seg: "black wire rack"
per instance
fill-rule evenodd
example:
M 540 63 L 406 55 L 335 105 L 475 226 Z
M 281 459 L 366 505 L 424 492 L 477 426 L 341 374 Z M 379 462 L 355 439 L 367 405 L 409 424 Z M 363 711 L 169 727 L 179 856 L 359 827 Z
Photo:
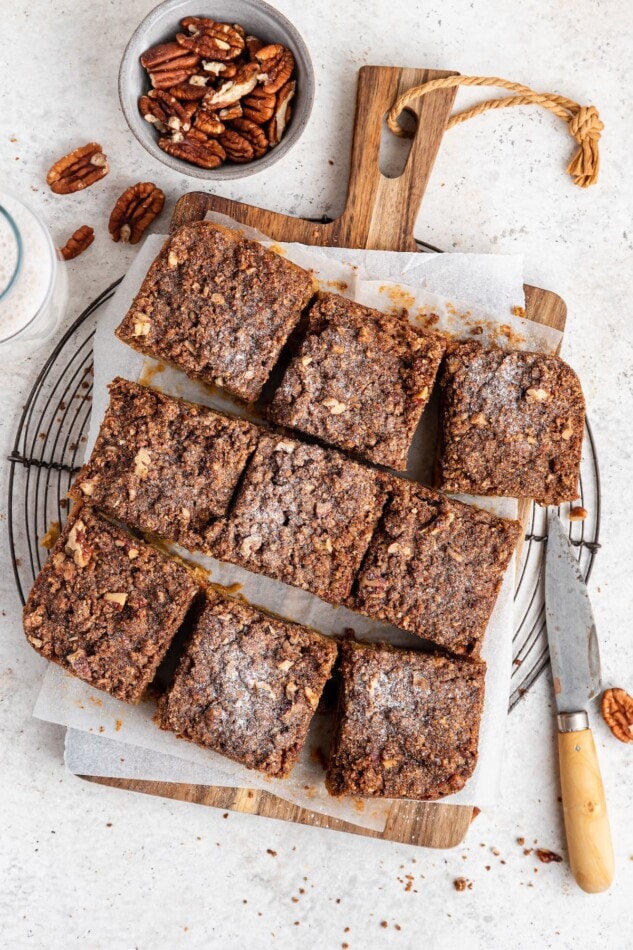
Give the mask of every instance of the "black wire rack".
M 89 305 L 62 337 L 44 364 L 29 394 L 20 419 L 10 457 L 8 524 L 13 569 L 19 594 L 23 602 L 48 553 L 39 542 L 54 521 L 63 526 L 67 513 L 67 493 L 82 460 L 90 419 L 93 383 L 92 345 L 100 308 L 112 297 L 119 283 L 119 278 Z M 548 662 L 542 574 L 542 562 L 547 532 L 547 511 L 534 504 L 530 513 L 515 590 L 515 622 L 510 704 L 511 710 L 542 673 Z M 600 476 L 593 435 L 587 422 L 580 482 L 581 504 L 589 513 L 583 522 L 568 521 L 568 506 L 559 507 L 558 514 L 567 525 L 570 539 L 575 548 L 583 576 L 588 581 L 599 545 L 600 515 Z

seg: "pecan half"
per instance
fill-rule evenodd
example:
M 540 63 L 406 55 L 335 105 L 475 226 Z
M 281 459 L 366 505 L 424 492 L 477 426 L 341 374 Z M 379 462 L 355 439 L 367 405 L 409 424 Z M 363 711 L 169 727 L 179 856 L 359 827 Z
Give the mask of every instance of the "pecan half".
M 170 130 L 174 131 L 181 131 L 185 132 L 189 130 L 191 126 L 189 117 L 182 105 L 173 95 L 164 90 L 153 89 L 149 92 L 148 97 L 160 103 L 163 111 L 166 116 L 165 123 Z
M 170 87 L 167 91 L 178 100 L 182 102 L 187 102 L 191 101 L 196 102 L 204 98 L 208 90 L 205 84 L 193 84 L 190 82 L 183 82 Z
M 218 115 L 221 121 L 226 122 L 235 119 L 241 118 L 243 114 L 242 106 L 240 102 L 237 102 L 232 105 L 219 110 Z
M 217 21 L 210 18 L 191 16 L 183 18 L 180 22 L 182 29 L 193 35 L 197 34 L 206 28 L 211 28 L 215 26 Z
M 256 53 L 265 46 L 264 42 L 260 38 L 253 35 L 247 35 L 245 38 L 245 48 L 251 60 L 254 59 Z
M 148 96 L 142 96 L 139 100 L 139 109 L 144 119 L 154 126 L 160 133 L 167 133 L 169 130 L 166 123 L 168 116 L 166 112 L 158 102 Z
M 604 691 L 601 702 L 601 710 L 603 718 L 615 737 L 621 741 L 627 743 L 633 742 L 633 698 L 624 690 L 620 688 L 612 688 Z
M 194 128 L 202 132 L 211 137 L 216 137 L 222 135 L 225 130 L 225 126 L 215 113 L 200 110 L 194 122 Z
M 168 43 L 160 44 L 149 49 L 140 56 L 140 61 L 144 68 L 149 72 L 155 72 L 178 68 L 179 65 L 182 65 L 181 60 L 186 60 L 188 65 L 193 58 L 195 66 L 199 60 L 198 56 L 183 50 L 182 46 L 176 42 L 170 42 Z
M 193 35 L 177 34 L 176 40 L 180 46 L 205 58 L 223 61 L 235 59 L 244 49 L 244 38 L 234 27 L 229 24 L 210 21 L 199 28 Z
M 91 227 L 84 225 L 77 229 L 60 250 L 61 256 L 67 261 L 75 258 L 84 252 L 94 241 L 94 231 Z
M 254 58 L 260 66 L 258 81 L 263 84 L 264 91 L 273 93 L 281 89 L 291 77 L 295 64 L 293 55 L 288 49 L 280 44 L 272 44 L 262 48 L 255 54 Z
M 291 81 L 281 88 L 277 94 L 275 112 L 267 127 L 268 140 L 271 147 L 279 144 L 291 117 L 291 111 L 290 102 L 294 96 L 296 85 L 295 81 Z
M 208 60 L 202 59 L 202 71 L 210 77 L 224 76 L 228 70 L 231 75 L 235 75 L 236 68 L 234 64 L 212 60 Z
M 268 149 L 268 141 L 264 130 L 256 123 L 246 118 L 237 118 L 232 123 L 232 128 L 238 132 L 243 137 L 249 141 L 253 149 L 254 157 L 258 158 L 264 155 Z
M 203 101 L 204 108 L 210 111 L 216 111 L 232 105 L 251 92 L 257 83 L 258 67 L 254 62 L 242 67 L 234 79 L 223 83 L 218 90 L 209 90 Z
M 261 125 L 265 124 L 272 118 L 275 111 L 276 101 L 276 97 L 274 93 L 265 92 L 261 86 L 256 86 L 249 95 L 245 96 L 242 101 L 242 106 L 244 117 Z
M 90 143 L 76 149 L 56 162 L 49 171 L 46 180 L 52 191 L 57 194 L 67 194 L 79 191 L 93 184 L 107 175 L 109 168 L 106 157 L 100 145 L 96 143 Z
M 184 50 L 178 43 L 172 42 L 159 45 L 151 48 L 141 55 L 140 62 L 148 71 L 153 88 L 160 89 L 166 89 L 178 83 L 184 82 L 196 72 L 201 57 L 195 53 Z
M 219 142 L 224 149 L 228 158 L 236 163 L 246 163 L 252 161 L 254 157 L 254 150 L 250 141 L 239 133 L 231 129 L 227 129 L 219 138 Z
M 204 142 L 194 138 L 186 139 L 181 142 L 174 142 L 170 139 L 164 137 L 159 139 L 158 144 L 161 149 L 172 156 L 204 168 L 211 169 L 218 167 L 226 159 L 226 152 L 214 138 Z
M 147 228 L 160 213 L 163 209 L 165 197 L 163 191 L 150 181 L 130 186 L 118 199 L 111 213 L 108 226 L 109 233 L 114 241 L 133 244 L 137 244 Z

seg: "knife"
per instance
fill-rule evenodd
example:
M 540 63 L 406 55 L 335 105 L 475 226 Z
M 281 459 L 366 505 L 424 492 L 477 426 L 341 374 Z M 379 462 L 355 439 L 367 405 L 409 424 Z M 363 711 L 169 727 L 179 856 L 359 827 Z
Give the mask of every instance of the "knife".
M 614 858 L 603 784 L 586 706 L 601 690 L 600 660 L 596 628 L 587 590 L 569 541 L 558 516 L 550 511 L 548 518 L 548 537 L 545 564 L 545 587 L 546 619 L 550 658 L 558 716 L 558 741 L 563 811 L 571 870 L 576 881 L 583 890 L 590 893 L 602 892 L 610 886 L 614 872 Z

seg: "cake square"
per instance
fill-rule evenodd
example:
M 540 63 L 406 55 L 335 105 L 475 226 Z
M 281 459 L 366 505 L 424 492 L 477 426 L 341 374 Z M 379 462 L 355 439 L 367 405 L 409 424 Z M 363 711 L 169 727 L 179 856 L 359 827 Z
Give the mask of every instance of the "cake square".
M 77 506 L 34 584 L 24 609 L 24 629 L 28 641 L 39 653 L 89 684 L 129 703 L 139 703 L 200 588 L 187 568 L 102 518 L 90 506 Z
M 346 642 L 342 645 L 340 669 L 341 683 L 336 727 L 327 771 L 326 784 L 330 794 L 422 800 L 434 800 L 461 790 L 474 771 L 478 755 L 478 738 L 483 706 L 486 668 L 484 662 L 399 650 L 387 647 Z
M 178 543 L 190 550 L 209 551 L 247 461 L 257 444 L 258 430 L 248 422 L 223 416 L 210 409 L 166 395 L 119 377 L 110 384 L 110 402 L 91 456 L 78 475 L 70 493 L 74 499 L 88 501 L 111 516 L 142 532 L 150 532 L 165 540 Z
M 347 597 L 381 512 L 386 494 L 383 484 L 384 476 L 347 459 L 338 452 L 276 436 L 263 436 L 248 466 L 217 548 L 217 556 L 249 569 L 311 592 L 328 601 L 339 604 Z
M 189 375 L 224 388 L 245 401 L 256 401 L 285 343 L 314 292 L 313 278 L 306 271 L 256 242 L 245 239 L 236 231 L 207 222 L 184 225 L 167 242 L 150 268 L 130 309 L 116 332 L 121 340 L 139 351 L 174 364 Z
M 444 339 L 412 326 L 406 317 L 386 314 L 331 293 L 323 293 L 309 311 L 307 332 L 297 353 L 290 363 L 270 407 L 271 418 L 276 422 L 302 431 L 378 464 L 401 470 L 406 468 L 408 451 L 418 423 L 429 398 L 445 348 Z
M 391 478 L 389 496 L 381 522 L 369 545 L 350 604 L 352 608 L 374 619 L 387 621 L 456 654 L 478 654 L 505 572 L 521 533 L 521 525 L 470 505 L 451 500 L 443 494 L 414 483 Z
M 207 589 L 205 604 L 171 685 L 159 701 L 157 721 L 161 728 L 173 731 L 180 737 L 211 749 L 246 766 L 280 778 L 286 777 L 294 766 L 338 651 L 337 642 L 312 630 L 264 613 L 246 604 Z
M 485 349 L 476 341 L 455 346 L 447 357 L 441 382 L 443 398 L 439 468 L 439 484 L 445 491 L 489 495 L 532 498 L 542 505 L 556 505 L 577 498 L 585 413 L 585 403 L 579 380 L 571 368 L 557 356 L 497 348 Z

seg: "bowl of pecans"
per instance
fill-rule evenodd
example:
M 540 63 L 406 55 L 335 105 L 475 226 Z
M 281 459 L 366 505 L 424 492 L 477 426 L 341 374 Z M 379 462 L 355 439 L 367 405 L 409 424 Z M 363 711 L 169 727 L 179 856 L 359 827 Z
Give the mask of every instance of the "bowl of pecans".
M 197 3 L 192 0 L 165 0 L 140 23 L 126 47 L 119 73 L 119 95 L 123 112 L 133 134 L 148 152 L 175 171 L 203 179 L 237 179 L 268 169 L 295 145 L 308 123 L 314 100 L 314 73 L 308 49 L 298 31 L 283 15 L 262 0 L 215 0 Z

